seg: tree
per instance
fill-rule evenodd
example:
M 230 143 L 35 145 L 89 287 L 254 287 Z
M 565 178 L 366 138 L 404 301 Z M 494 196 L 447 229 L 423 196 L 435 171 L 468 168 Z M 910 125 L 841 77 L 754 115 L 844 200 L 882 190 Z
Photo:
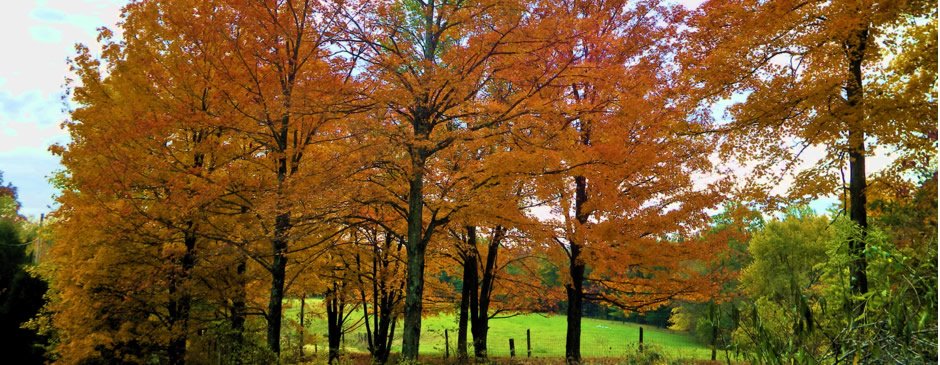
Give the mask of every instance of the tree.
M 245 273 L 242 259 L 229 260 L 242 254 L 220 245 L 218 229 L 229 230 L 238 222 L 231 217 L 246 212 L 230 200 L 244 189 L 230 179 L 241 159 L 256 152 L 242 144 L 239 136 L 220 122 L 226 99 L 214 86 L 216 73 L 210 60 L 223 47 L 194 37 L 179 36 L 181 30 L 202 29 L 211 19 L 204 16 L 182 28 L 167 28 L 165 21 L 179 15 L 161 2 L 135 3 L 125 9 L 124 42 L 115 43 L 108 29 L 101 32 L 102 51 L 100 58 L 81 45 L 72 67 L 80 81 L 73 85 L 73 97 L 79 107 L 71 112 L 72 120 L 66 123 L 73 140 L 66 146 L 54 147 L 68 170 L 61 178 L 64 189 L 58 214 L 65 217 L 56 228 L 66 246 L 54 249 L 56 263 L 84 262 L 81 268 L 53 267 L 52 276 L 58 300 L 53 306 L 54 320 L 64 330 L 63 358 L 72 361 L 97 356 L 109 361 L 148 361 L 149 356 L 180 364 L 191 356 L 186 348 L 197 343 L 192 336 L 213 327 L 205 324 L 229 319 L 237 341 L 244 323 L 244 280 L 228 280 L 223 269 L 235 261 L 237 277 Z M 232 318 L 220 318 L 214 306 L 227 308 Z M 212 4 L 201 3 L 200 12 L 212 12 Z M 92 306 L 69 307 L 75 302 L 90 301 Z M 125 314 L 125 324 L 115 320 Z
M 360 241 L 356 242 L 355 260 L 356 280 L 354 284 L 358 290 L 369 351 L 375 363 L 384 364 L 388 361 L 395 335 L 395 328 L 402 311 L 402 303 L 404 295 L 404 269 L 402 253 L 403 239 L 387 230 L 383 230 L 375 225 L 362 225 L 357 230 Z
M 328 224 L 335 203 L 343 201 L 328 193 L 342 191 L 331 186 L 343 169 L 337 169 L 337 145 L 326 143 L 344 137 L 345 131 L 336 121 L 358 107 L 347 91 L 348 63 L 331 55 L 326 45 L 333 40 L 329 36 L 334 18 L 324 4 L 312 1 L 260 2 L 153 2 L 140 7 L 152 9 L 141 23 L 128 23 L 130 27 L 147 27 L 163 29 L 154 40 L 181 40 L 192 48 L 172 49 L 186 61 L 197 51 L 207 89 L 217 103 L 211 113 L 229 138 L 223 148 L 240 148 L 242 154 L 226 168 L 230 174 L 214 181 L 226 194 L 220 213 L 227 216 L 239 216 L 237 232 L 216 230 L 207 235 L 235 246 L 271 276 L 266 311 L 268 348 L 275 353 L 280 353 L 282 309 L 291 254 L 310 250 L 336 235 L 336 225 Z
M 768 222 L 760 232 L 755 234 L 747 250 L 754 259 L 743 271 L 741 277 L 741 287 L 753 304 L 751 317 L 736 335 L 740 337 L 739 341 L 753 340 L 758 353 L 768 357 L 757 360 L 774 362 L 786 359 L 807 357 L 818 361 L 829 347 L 828 342 L 815 327 L 820 325 L 820 316 L 825 316 L 825 304 L 823 288 L 832 281 L 832 271 L 827 267 L 837 235 L 835 227 L 831 227 L 828 217 L 814 215 L 808 208 L 790 210 L 782 220 Z
M 715 260 L 702 270 L 716 273 L 716 277 L 724 279 L 720 284 L 720 288 L 707 302 L 683 302 L 672 309 L 669 319 L 669 329 L 690 332 L 702 343 L 712 347 L 712 360 L 717 360 L 718 351 L 723 348 L 727 351 L 731 349 L 731 335 L 739 326 L 740 309 L 746 307 L 750 300 L 741 290 L 740 278 L 743 268 L 753 260 L 747 250 L 751 235 L 760 231 L 764 224 L 764 219 L 759 212 L 741 204 L 726 203 L 723 207 L 724 211 L 712 217 L 711 228 L 705 235 L 712 239 L 717 239 L 728 243 L 727 249 Z
M 228 100 L 227 115 L 240 121 L 235 128 L 245 135 L 246 139 L 260 145 L 262 169 L 250 175 L 251 180 L 261 183 L 260 200 L 247 203 L 250 211 L 261 218 L 257 223 L 270 241 L 269 262 L 261 263 L 271 274 L 270 298 L 267 307 L 267 344 L 274 353 L 280 352 L 282 305 L 285 292 L 286 267 L 293 244 L 306 235 L 294 230 L 312 219 L 322 219 L 322 212 L 298 211 L 306 200 L 299 199 L 307 189 L 321 186 L 308 177 L 327 177 L 323 175 L 311 175 L 307 169 L 320 166 L 306 162 L 313 154 L 312 147 L 324 138 L 333 138 L 322 134 L 339 115 L 337 109 L 346 99 L 343 90 L 342 62 L 331 62 L 327 57 L 328 28 L 332 19 L 318 2 L 311 1 L 272 2 L 220 4 L 219 26 L 229 30 L 218 39 L 228 50 L 212 60 L 215 71 L 220 73 L 223 81 L 214 85 Z M 188 36 L 201 37 L 200 32 Z M 296 181 L 304 178 L 304 185 Z
M 913 156 L 930 155 L 936 148 L 936 88 L 924 86 L 936 84 L 936 37 L 927 36 L 936 33 L 936 5 L 929 1 L 881 2 L 778 1 L 716 0 L 707 2 L 697 9 L 688 21 L 690 29 L 681 58 L 688 79 L 696 91 L 689 96 L 708 115 L 706 104 L 722 99 L 732 99 L 729 122 L 689 133 L 722 132 L 727 139 L 724 155 L 759 163 L 750 181 L 756 185 L 767 184 L 764 189 L 778 182 L 778 171 L 789 172 L 800 159 L 803 151 L 813 145 L 825 148 L 826 156 L 813 166 L 797 175 L 796 183 L 789 193 L 791 198 L 811 199 L 825 194 L 842 193 L 842 168 L 848 164 L 848 188 L 844 208 L 863 234 L 847 242 L 855 259 L 852 268 L 852 287 L 857 297 L 868 292 L 867 262 L 865 256 L 865 235 L 869 226 L 867 206 L 870 182 L 866 170 L 866 158 L 878 147 L 900 147 Z M 891 44 L 923 44 L 916 47 L 893 47 Z
M 860 229 L 844 217 L 817 216 L 806 208 L 789 210 L 785 217 L 770 222 L 752 238 L 748 249 L 754 260 L 743 270 L 740 287 L 748 304 L 741 308 L 739 325 L 733 334 L 733 346 L 755 361 L 773 363 L 882 363 L 892 361 L 907 363 L 932 362 L 936 357 L 935 301 L 929 299 L 936 294 L 936 281 L 926 271 L 934 270 L 936 261 L 935 226 L 928 217 L 924 228 L 918 228 L 917 248 L 907 245 L 896 230 L 896 219 L 920 219 L 936 209 L 934 205 L 920 204 L 935 200 L 935 181 L 926 180 L 916 198 L 903 203 L 881 202 L 873 212 L 880 212 L 866 236 L 867 257 L 872 275 L 870 295 L 864 296 L 864 313 L 858 315 L 850 271 L 854 258 L 844 243 L 849 237 L 860 235 Z M 913 258 L 910 249 L 921 252 L 921 258 Z
M 465 226 L 462 233 L 452 229 L 451 234 L 455 241 L 456 251 L 446 256 L 458 263 L 456 275 L 459 279 L 459 292 L 457 354 L 459 361 L 468 361 L 470 355 L 467 350 L 468 334 L 472 335 L 473 355 L 478 363 L 487 361 L 489 324 L 490 320 L 504 314 L 510 315 L 540 309 L 538 300 L 542 298 L 543 284 L 538 276 L 538 264 L 542 259 L 533 250 L 534 244 L 522 229 L 497 225 L 492 227 L 476 226 Z
M 366 184 L 375 185 L 385 195 L 368 199 L 386 205 L 398 213 L 407 224 L 404 233 L 408 264 L 404 311 L 402 357 L 410 362 L 418 359 L 426 251 L 432 236 L 462 208 L 464 202 L 449 196 L 449 187 L 461 179 L 451 177 L 460 173 L 439 168 L 441 154 L 459 144 L 493 135 L 493 128 L 507 128 L 511 121 L 528 112 L 527 101 L 565 68 L 565 64 L 545 64 L 533 53 L 556 41 L 552 30 L 538 21 L 547 17 L 543 10 L 523 3 L 500 1 L 468 2 L 406 0 L 399 2 L 372 2 L 350 3 L 345 6 L 346 41 L 341 45 L 350 58 L 363 62 L 363 77 L 371 86 L 365 96 L 375 107 L 372 131 L 383 149 L 372 161 L 371 168 L 363 171 Z M 488 89 L 509 82 L 517 92 L 501 100 L 483 99 Z M 534 40 L 526 34 L 545 34 Z M 484 174 L 479 181 L 484 183 L 491 174 Z
M 715 287 L 707 276 L 694 273 L 692 262 L 708 261 L 717 249 L 716 243 L 691 239 L 708 220 L 701 210 L 720 202 L 715 189 L 722 185 L 696 186 L 692 177 L 712 171 L 707 158 L 708 138 L 684 138 L 678 132 L 690 127 L 682 111 L 673 107 L 671 70 L 666 67 L 676 29 L 674 21 L 679 9 L 656 2 L 625 3 L 600 1 L 560 5 L 574 20 L 567 28 L 579 41 L 557 51 L 558 57 L 570 57 L 575 73 L 551 86 L 555 108 L 539 116 L 548 127 L 533 162 L 544 172 L 534 178 L 537 196 L 551 208 L 552 219 L 546 220 L 545 236 L 552 246 L 551 259 L 562 268 L 567 299 L 567 325 L 566 357 L 569 363 L 580 363 L 581 319 L 585 300 L 600 301 L 633 311 L 655 308 L 677 298 L 698 298 Z
M 2 171 L 0 171 L 0 333 L 9 350 L 6 354 L 8 361 L 25 364 L 42 364 L 46 360 L 44 346 L 48 344 L 48 338 L 32 328 L 25 327 L 32 318 L 37 315 L 45 302 L 44 295 L 47 290 L 47 283 L 38 277 L 34 271 L 30 269 L 34 253 L 28 253 L 28 248 L 34 244 L 35 237 L 24 236 L 26 222 L 18 212 L 19 204 L 15 188 L 11 183 L 3 184 Z

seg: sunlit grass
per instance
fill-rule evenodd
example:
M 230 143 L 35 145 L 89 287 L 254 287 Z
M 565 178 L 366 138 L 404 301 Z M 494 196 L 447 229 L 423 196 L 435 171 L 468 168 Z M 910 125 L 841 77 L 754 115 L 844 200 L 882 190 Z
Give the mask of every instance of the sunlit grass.
M 509 357 L 509 338 L 514 339 L 517 358 L 527 356 L 526 329 L 531 330 L 532 358 L 564 358 L 566 317 L 562 315 L 527 314 L 491 320 L 488 338 L 488 353 L 494 356 Z M 585 318 L 582 322 L 582 356 L 586 358 L 618 358 L 637 350 L 640 325 L 634 323 Z M 651 345 L 668 357 L 676 359 L 709 359 L 711 350 L 696 342 L 688 334 L 644 325 L 644 344 Z M 457 333 L 457 323 L 454 313 L 444 313 L 423 318 L 420 353 L 433 356 L 443 356 L 445 352 L 445 329 L 448 333 L 450 353 L 453 357 Z M 326 322 L 321 299 L 307 299 L 305 307 L 307 328 L 306 352 L 325 351 L 326 343 Z M 365 328 L 361 326 L 346 334 L 344 344 L 346 353 L 366 353 L 366 346 L 361 337 L 365 332 Z M 299 299 L 291 300 L 284 314 L 287 319 L 296 321 L 299 314 Z M 397 327 L 393 352 L 400 351 L 400 336 L 401 322 Z M 350 320 L 361 322 L 362 315 L 360 310 L 350 316 Z

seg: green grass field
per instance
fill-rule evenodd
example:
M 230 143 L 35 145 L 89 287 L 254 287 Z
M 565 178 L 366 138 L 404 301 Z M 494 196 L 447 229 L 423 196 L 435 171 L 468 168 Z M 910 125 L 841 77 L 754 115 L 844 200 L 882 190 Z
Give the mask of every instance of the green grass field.
M 530 329 L 532 340 L 532 356 L 538 358 L 564 358 L 566 317 L 562 315 L 527 314 L 491 320 L 488 339 L 489 355 L 503 357 L 509 356 L 509 338 L 515 339 L 516 357 L 526 357 L 526 330 Z M 636 351 L 640 324 L 585 318 L 582 323 L 582 356 L 586 358 L 617 358 Z M 695 341 L 687 334 L 643 325 L 644 331 L 644 345 L 655 347 L 671 359 L 708 359 L 711 351 Z M 454 313 L 444 313 L 427 317 L 422 320 L 421 354 L 443 356 L 445 349 L 445 328 L 449 333 L 450 348 L 452 355 L 456 339 L 457 322 Z M 319 299 L 308 299 L 306 305 L 307 339 L 306 353 L 312 352 L 316 348 L 321 352 L 326 345 L 326 325 L 323 305 Z M 361 339 L 366 329 L 361 326 L 346 334 L 345 350 L 350 353 L 366 352 L 366 343 Z M 299 300 L 292 300 L 284 313 L 287 319 L 296 321 L 299 313 Z M 400 322 L 396 329 L 395 353 L 400 350 Z M 358 312 L 349 317 L 351 322 L 361 322 L 362 314 Z

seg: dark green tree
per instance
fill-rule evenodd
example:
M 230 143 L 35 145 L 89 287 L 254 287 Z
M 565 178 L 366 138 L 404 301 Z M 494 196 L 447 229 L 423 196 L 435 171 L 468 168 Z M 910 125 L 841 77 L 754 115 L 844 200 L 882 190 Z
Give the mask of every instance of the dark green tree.
M 0 206 L 13 208 L 6 214 L 0 215 L 0 336 L 4 342 L 3 362 L 13 364 L 42 364 L 44 360 L 44 347 L 48 340 L 31 329 L 23 328 L 24 324 L 35 316 L 44 303 L 44 295 L 47 289 L 46 282 L 28 273 L 26 269 L 33 257 L 27 252 L 29 242 L 23 239 L 21 224 L 26 221 L 18 214 L 19 203 L 16 198 L 16 189 L 10 185 L 3 185 L 2 174 L 0 172 Z

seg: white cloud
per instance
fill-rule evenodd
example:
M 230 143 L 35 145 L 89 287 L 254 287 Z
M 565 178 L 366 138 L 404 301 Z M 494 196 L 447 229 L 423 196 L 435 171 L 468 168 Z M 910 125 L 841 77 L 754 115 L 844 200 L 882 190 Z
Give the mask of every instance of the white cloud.
M 33 215 L 48 211 L 53 202 L 54 188 L 45 180 L 53 171 L 61 168 L 56 158 L 47 151 L 49 144 L 68 141 L 67 135 L 58 125 L 67 117 L 62 111 L 63 84 L 68 71 L 67 58 L 74 55 L 74 43 L 85 43 L 94 49 L 98 27 L 107 26 L 113 29 L 120 18 L 120 8 L 127 2 L 123 0 L 42 0 L 38 1 L 6 1 L 0 16 L 0 33 L 7 35 L 0 44 L 5 51 L 5 57 L 0 58 L 0 108 L 0 171 L 4 171 L 4 179 L 18 187 L 24 214 Z

